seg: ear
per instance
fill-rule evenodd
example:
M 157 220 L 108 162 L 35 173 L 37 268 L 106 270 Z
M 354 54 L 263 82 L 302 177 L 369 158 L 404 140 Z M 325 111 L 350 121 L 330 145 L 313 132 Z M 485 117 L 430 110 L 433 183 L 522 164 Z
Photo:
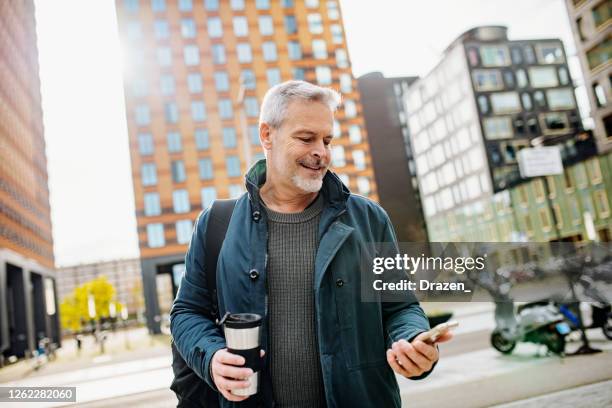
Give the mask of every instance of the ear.
M 260 124 L 259 131 L 260 142 L 264 150 L 270 150 L 272 147 L 272 134 L 273 130 L 272 129 L 266 122 Z

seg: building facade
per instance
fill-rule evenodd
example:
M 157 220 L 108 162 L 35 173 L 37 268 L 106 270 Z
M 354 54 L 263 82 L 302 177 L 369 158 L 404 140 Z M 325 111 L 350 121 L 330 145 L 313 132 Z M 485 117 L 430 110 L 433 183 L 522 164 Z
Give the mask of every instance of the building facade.
M 582 128 L 564 49 L 560 39 L 510 41 L 505 27 L 491 26 L 474 28 L 463 34 L 448 47 L 440 63 L 425 77 L 414 83 L 407 92 L 406 100 L 412 144 L 425 216 L 431 241 L 437 241 L 441 236 L 436 225 L 447 217 L 470 217 L 474 214 L 483 214 L 484 203 L 488 203 L 495 194 L 526 182 L 519 174 L 518 153 L 522 148 L 543 145 L 559 146 L 564 165 L 569 166 L 595 154 L 593 138 Z
M 415 164 L 409 135 L 408 116 L 405 110 L 404 95 L 412 83 L 418 79 L 417 77 L 403 77 L 385 78 L 381 72 L 374 72 L 358 77 L 359 92 L 362 96 L 363 114 L 367 131 L 378 194 L 380 202 L 389 215 L 394 226 L 399 242 L 427 242 L 427 233 L 420 198 Z
M 128 128 L 144 289 L 149 329 L 158 333 L 162 314 L 157 295 L 157 274 L 168 274 L 175 292 L 185 253 L 195 217 L 216 198 L 237 197 L 245 191 L 243 177 L 251 161 L 262 157 L 258 136 L 258 117 L 261 100 L 269 87 L 288 79 L 300 79 L 341 90 L 345 102 L 337 114 L 334 129 L 333 167 L 352 190 L 378 200 L 363 121 L 359 93 L 352 75 L 340 10 L 339 1 L 250 0 L 116 0 L 120 35 L 126 56 L 124 78 Z
M 0 66 L 0 172 L 0 360 L 13 356 L 21 357 L 29 355 L 37 346 L 38 341 L 46 337 L 59 344 L 59 323 L 56 304 L 53 246 L 47 178 L 47 167 L 43 129 L 37 44 L 33 0 L 0 3 L 0 56 L 3 62 Z
M 608 0 L 566 0 L 569 17 L 576 45 L 577 54 L 580 60 L 591 109 L 591 115 L 594 121 L 594 130 L 599 152 L 604 153 L 612 151 L 612 86 L 611 82 L 612 64 L 612 3 Z
M 124 259 L 77 265 L 61 267 L 57 269 L 57 278 L 58 294 L 60 302 L 67 296 L 72 294 L 75 288 L 93 280 L 99 277 L 105 276 L 115 289 L 115 301 L 119 302 L 127 306 L 129 314 L 137 314 L 144 311 L 144 300 L 142 294 L 142 282 L 140 258 L 134 258 L 132 259 Z

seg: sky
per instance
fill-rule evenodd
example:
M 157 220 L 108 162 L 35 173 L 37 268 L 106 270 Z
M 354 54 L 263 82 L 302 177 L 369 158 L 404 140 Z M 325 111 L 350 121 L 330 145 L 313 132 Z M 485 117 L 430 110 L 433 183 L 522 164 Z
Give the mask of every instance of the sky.
M 50 198 L 56 265 L 61 266 L 139 256 L 122 79 L 121 51 L 113 0 L 35 0 L 43 112 L 48 163 Z M 575 82 L 581 84 L 582 80 L 564 0 L 447 0 L 340 0 L 354 76 L 359 76 L 372 71 L 379 71 L 388 76 L 424 76 L 435 66 L 445 48 L 464 31 L 478 25 L 508 25 L 510 39 L 547 38 L 561 38 L 565 44 Z M 584 91 L 578 90 L 579 105 L 586 106 Z

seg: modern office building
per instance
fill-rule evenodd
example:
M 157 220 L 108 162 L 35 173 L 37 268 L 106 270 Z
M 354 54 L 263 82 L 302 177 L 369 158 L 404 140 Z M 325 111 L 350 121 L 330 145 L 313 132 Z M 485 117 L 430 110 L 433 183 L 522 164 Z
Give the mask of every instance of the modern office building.
M 594 121 L 594 131 L 599 152 L 604 153 L 612 151 L 612 77 L 612 2 L 608 0 L 566 0 L 569 17 L 576 45 L 577 53 L 581 63 L 582 70 L 584 74 L 585 84 L 591 107 L 591 115 Z
M 118 25 L 126 57 L 124 77 L 127 117 L 144 289 L 149 329 L 158 333 L 161 312 L 157 294 L 156 275 L 169 274 L 175 293 L 194 220 L 199 212 L 217 198 L 236 197 L 244 191 L 244 176 L 251 160 L 262 157 L 258 139 L 258 117 L 261 100 L 269 87 L 288 79 L 302 79 L 341 90 L 343 97 L 343 107 L 337 114 L 334 130 L 333 167 L 353 191 L 378 199 L 363 120 L 359 94 L 351 69 L 338 0 L 273 1 L 265 0 L 116 0 Z
M 102 276 L 106 277 L 108 281 L 115 289 L 115 301 L 119 302 L 127 306 L 129 314 L 133 315 L 144 311 L 144 301 L 142 293 L 142 280 L 140 258 L 132 258 L 68 266 L 62 267 L 57 269 L 57 280 L 58 294 L 60 303 L 67 296 L 72 294 L 75 288 Z
M 381 72 L 372 72 L 358 78 L 359 91 L 362 97 L 363 114 L 367 131 L 378 194 L 381 205 L 386 209 L 394 226 L 399 242 L 427 242 L 427 233 L 419 194 L 416 170 L 409 134 L 408 116 L 405 110 L 404 95 L 410 86 L 419 77 L 398 77 L 386 78 Z
M 521 148 L 542 145 L 559 145 L 564 165 L 570 166 L 595 154 L 593 138 L 582 129 L 563 45 L 558 39 L 512 41 L 507 38 L 507 27 L 487 26 L 472 29 L 463 34 L 448 47 L 441 61 L 428 75 L 414 83 L 409 89 L 405 99 L 409 118 L 410 135 L 419 179 L 419 185 L 430 240 L 435 241 L 448 236 L 448 228 L 439 223 L 448 218 L 469 218 L 474 214 L 485 214 L 484 204 L 490 202 L 496 193 L 516 186 L 526 181 L 520 177 L 516 155 Z
M 0 336 L 0 366 L 3 358 L 28 356 L 36 347 L 39 340 L 46 337 L 59 344 L 59 324 L 56 301 L 53 247 L 42 114 L 34 8 L 33 0 L 0 2 L 0 119 Z

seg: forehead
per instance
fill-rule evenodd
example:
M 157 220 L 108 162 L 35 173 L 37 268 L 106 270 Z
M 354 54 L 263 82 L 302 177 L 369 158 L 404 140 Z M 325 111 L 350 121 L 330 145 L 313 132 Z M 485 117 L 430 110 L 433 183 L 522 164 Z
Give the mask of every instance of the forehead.
M 333 126 L 333 113 L 329 106 L 322 102 L 314 101 L 309 101 L 295 100 L 290 103 L 287 108 L 285 119 L 283 124 L 291 128 L 302 127 L 310 129 L 314 131 L 323 132 L 328 132 Z

